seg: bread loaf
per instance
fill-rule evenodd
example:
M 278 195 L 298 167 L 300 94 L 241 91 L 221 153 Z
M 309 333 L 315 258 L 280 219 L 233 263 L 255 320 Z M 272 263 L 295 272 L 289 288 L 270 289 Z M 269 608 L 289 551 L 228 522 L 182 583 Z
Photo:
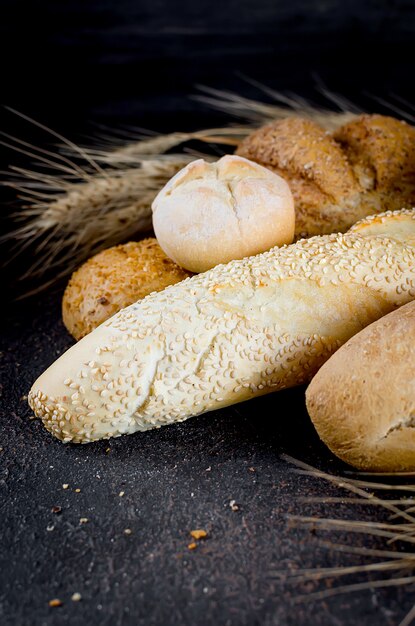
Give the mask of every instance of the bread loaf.
M 296 238 L 334 232 L 343 232 L 358 220 L 374 213 L 413 207 L 415 203 L 415 128 L 394 118 L 378 115 L 361 115 L 332 133 L 328 132 L 312 121 L 300 118 L 289 118 L 274 122 L 255 131 L 243 141 L 237 150 L 237 154 L 257 162 L 281 175 L 289 184 L 294 197 L 296 214 Z
M 353 337 L 328 360 L 313 379 L 306 392 L 306 399 L 308 411 L 320 437 L 339 458 L 362 470 L 390 472 L 399 471 L 415 471 L 415 302 L 411 302 L 373 323 Z
M 123 308 L 133 303 L 154 291 L 159 291 L 188 277 L 190 273 L 180 267 L 164 254 L 155 238 L 148 238 L 137 242 L 131 242 L 106 249 L 85 262 L 71 277 L 63 296 L 62 313 L 64 323 L 69 332 L 78 340 Z
M 152 295 L 120 312 L 100 326 L 65 353 L 33 384 L 28 402 L 49 431 L 65 442 L 86 442 L 157 427 L 273 391 L 308 381 L 336 349 L 365 326 L 415 297 L 415 248 L 406 241 L 414 242 L 415 212 L 407 210 L 365 221 L 346 234 L 316 237 L 212 269 Z
M 193 272 L 207 271 L 216 265 L 269 250 L 272 246 L 293 243 L 295 217 L 293 199 L 289 186 L 281 177 L 251 161 L 234 155 L 227 155 L 212 164 L 201 159 L 191 162 L 170 180 L 156 197 L 152 205 L 154 230 L 158 241 L 165 253 L 179 265 Z

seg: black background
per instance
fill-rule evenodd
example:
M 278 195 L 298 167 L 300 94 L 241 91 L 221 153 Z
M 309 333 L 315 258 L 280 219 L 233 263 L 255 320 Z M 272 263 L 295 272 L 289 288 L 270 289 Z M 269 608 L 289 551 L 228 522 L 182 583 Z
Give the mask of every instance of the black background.
M 393 91 L 411 100 L 413 92 L 413 42 L 415 34 L 414 3 L 410 0 L 350 0 L 343 2 L 332 0 L 227 0 L 220 2 L 180 0 L 137 0 L 39 1 L 3 0 L 0 33 L 2 101 L 62 128 L 74 128 L 88 121 L 131 119 L 142 122 L 149 118 L 159 127 L 182 125 L 201 110 L 187 97 L 198 83 L 220 88 L 235 89 L 246 94 L 253 91 L 238 76 L 243 74 L 280 90 L 293 90 L 303 95 L 312 94 L 315 83 L 314 74 L 320 76 L 330 88 L 365 102 L 364 92 L 386 96 Z
M 404 590 L 370 591 L 304 606 L 291 604 L 291 598 L 301 590 L 280 584 L 276 572 L 293 568 L 357 562 L 354 558 L 316 549 L 312 533 L 287 526 L 287 513 L 323 512 L 301 503 L 297 496 L 343 493 L 318 482 L 293 474 L 280 456 L 282 451 L 336 472 L 344 470 L 318 440 L 304 409 L 304 389 L 285 392 L 157 431 L 81 447 L 64 446 L 51 438 L 38 423 L 29 422 L 25 397 L 32 382 L 72 341 L 60 321 L 60 291 L 12 306 L 3 304 L 2 413 L 0 424 L 0 624 L 112 624 L 153 626 L 326 625 L 372 624 L 395 626 L 411 606 L 411 595 Z M 228 122 L 227 118 L 189 97 L 200 83 L 258 98 L 263 96 L 244 77 L 324 102 L 315 87 L 319 80 L 370 111 L 379 108 L 372 97 L 390 98 L 394 94 L 415 102 L 413 74 L 415 21 L 413 1 L 301 1 L 241 0 L 214 2 L 118 0 L 63 2 L 3 0 L 0 24 L 1 100 L 78 141 L 94 131 L 95 123 L 113 126 L 130 123 L 160 131 L 183 130 Z M 2 130 L 47 145 L 51 140 L 5 110 L 0 113 Z M 210 537 L 193 552 L 188 552 L 189 530 L 196 527 L 207 528 Z M 382 519 L 380 511 L 342 507 L 328 514 Z M 3 302 L 23 289 L 9 266 Z M 2 165 L 28 162 L 5 150 L 1 154 Z M 64 601 L 62 608 L 50 609 L 47 601 L 56 596 Z M 6 195 L 3 216 L 14 206 L 13 197 Z M 79 605 L 69 599 L 76 590 L 83 595 Z M 237 501 L 240 510 L 231 511 L 229 500 Z M 50 513 L 52 506 L 62 506 L 61 514 Z M 88 517 L 88 524 L 79 525 L 80 517 Z

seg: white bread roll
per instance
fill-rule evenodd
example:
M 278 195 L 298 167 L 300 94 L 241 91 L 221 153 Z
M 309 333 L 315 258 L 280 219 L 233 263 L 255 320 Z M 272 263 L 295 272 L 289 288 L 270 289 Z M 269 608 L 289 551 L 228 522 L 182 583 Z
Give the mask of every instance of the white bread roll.
M 159 244 L 166 254 L 179 265 L 194 273 L 203 272 L 217 265 L 263 252 L 274 246 L 292 243 L 294 236 L 295 216 L 293 198 L 288 185 L 282 178 L 269 170 L 244 158 L 227 154 L 215 163 L 209 163 L 201 159 L 192 162 L 174 176 L 158 194 L 152 205 L 154 230 Z
M 313 379 L 306 392 L 307 409 L 320 437 L 333 452 L 344 461 L 360 469 L 387 472 L 415 470 L 415 302 L 411 302 L 373 323 L 353 337 L 328 360 Z
M 259 255 L 217 267 L 207 273 L 189 278 L 126 308 L 104 323 L 61 356 L 34 384 L 29 396 L 29 403 L 46 428 L 65 442 L 86 442 L 161 426 L 279 389 L 307 382 L 336 349 L 365 326 L 415 297 L 415 249 L 406 240 L 413 242 L 415 233 L 415 210 L 407 210 L 366 220 L 346 234 L 319 236 Z M 371 225 L 372 233 L 364 237 L 367 222 Z

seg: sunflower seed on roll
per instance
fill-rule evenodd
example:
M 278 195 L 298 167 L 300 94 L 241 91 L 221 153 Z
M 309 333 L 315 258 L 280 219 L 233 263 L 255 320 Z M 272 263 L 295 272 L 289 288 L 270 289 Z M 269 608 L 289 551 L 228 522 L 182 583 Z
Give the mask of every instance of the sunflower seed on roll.
M 154 238 L 148 238 L 137 242 L 130 242 L 109 248 L 95 255 L 78 268 L 71 277 L 63 296 L 62 309 L 63 321 L 69 332 L 78 340 L 90 332 L 120 310 L 142 298 L 154 291 L 160 291 L 169 285 L 177 283 L 191 275 L 166 256 Z
M 237 154 L 263 165 L 283 177 L 289 184 L 294 197 L 296 217 L 295 238 L 346 231 L 353 223 L 371 214 L 404 208 L 412 208 L 415 204 L 415 128 L 406 122 L 383 115 L 360 115 L 331 132 L 309 119 L 294 117 L 274 121 L 253 131 L 237 148 Z

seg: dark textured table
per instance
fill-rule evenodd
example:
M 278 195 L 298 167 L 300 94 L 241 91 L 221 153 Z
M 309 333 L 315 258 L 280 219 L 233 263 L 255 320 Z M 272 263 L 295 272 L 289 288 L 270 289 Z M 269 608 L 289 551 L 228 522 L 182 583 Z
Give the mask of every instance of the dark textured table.
M 363 558 L 317 547 L 323 532 L 291 525 L 289 515 L 325 515 L 372 520 L 384 520 L 382 510 L 366 507 L 309 505 L 300 500 L 306 496 L 344 495 L 341 489 L 296 473 L 280 454 L 285 453 L 331 471 L 344 470 L 319 441 L 304 408 L 304 389 L 289 390 L 154 431 L 84 446 L 64 445 L 51 437 L 38 421 L 31 421 L 26 397 L 32 382 L 72 341 L 60 321 L 60 293 L 46 293 L 11 310 L 2 300 L 0 455 L 0 626 L 396 626 L 411 606 L 411 591 L 405 588 L 368 590 L 308 604 L 292 602 L 297 596 L 317 589 L 317 584 L 287 585 L 282 574 L 300 568 L 365 563 Z M 92 133 L 88 121 L 111 127 L 130 125 L 165 131 L 197 129 L 229 123 L 229 119 L 188 98 L 197 83 L 238 92 L 248 97 L 267 99 L 261 91 L 241 78 L 241 73 L 277 90 L 300 93 L 328 105 L 314 89 L 317 74 L 331 88 L 370 110 L 379 109 L 372 95 L 390 98 L 393 92 L 413 103 L 414 6 L 406 0 L 381 3 L 365 0 L 347 2 L 251 0 L 221 2 L 219 7 L 210 1 L 76 0 L 69 2 L 5 0 L 0 23 L 0 50 L 2 57 L 2 100 L 79 142 Z M 48 149 L 54 139 L 0 109 L 0 129 Z M 32 262 L 29 253 L 1 281 L 3 297 L 21 295 L 29 286 L 13 279 Z M 329 540 L 377 547 L 383 544 L 365 537 L 331 534 Z M 11 162 L 28 168 L 28 157 L 0 153 L 0 170 Z M 208 531 L 193 551 L 188 548 L 194 528 Z M 345 576 L 344 583 L 366 582 L 376 575 Z M 411 105 L 395 99 L 395 105 L 408 111 Z M 49 607 L 51 599 L 60 599 L 61 606 Z M 319 588 L 330 589 L 329 580 Z
M 138 626 L 238 626 L 397 625 L 412 602 L 407 590 L 372 590 L 308 604 L 293 604 L 292 598 L 315 588 L 311 585 L 286 585 L 280 574 L 296 568 L 356 563 L 363 560 L 316 547 L 320 534 L 288 524 L 289 514 L 331 513 L 350 517 L 352 510 L 344 506 L 337 511 L 312 508 L 298 499 L 307 495 L 343 495 L 342 491 L 325 483 L 293 473 L 291 466 L 279 457 L 283 452 L 333 471 L 342 469 L 318 440 L 304 409 L 304 389 L 289 390 L 161 429 L 82 446 L 64 445 L 51 437 L 38 421 L 31 421 L 26 396 L 32 382 L 72 341 L 60 321 L 60 294 L 40 297 L 5 320 L 6 339 L 2 354 L 2 408 L 0 426 L 0 503 L 1 519 L 0 566 L 0 623 L 4 626 L 87 624 Z M 193 551 L 188 548 L 194 528 L 208 531 Z M 381 512 L 360 510 L 364 519 L 382 519 Z M 47 603 L 56 597 L 63 605 L 52 608 Z M 70 599 L 75 592 L 82 595 L 79 602 Z M 368 579 L 351 577 L 348 582 Z

